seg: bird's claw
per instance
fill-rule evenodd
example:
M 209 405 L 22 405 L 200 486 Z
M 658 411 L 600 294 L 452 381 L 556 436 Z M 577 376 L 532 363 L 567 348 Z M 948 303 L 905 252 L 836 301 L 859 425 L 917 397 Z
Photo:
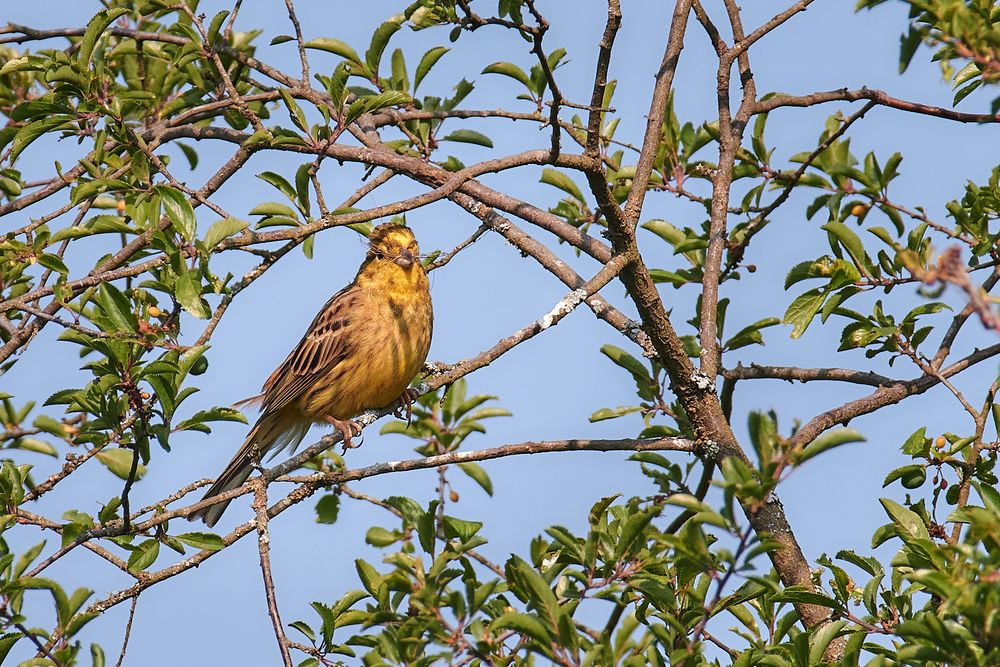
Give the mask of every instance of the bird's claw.
M 343 450 L 344 454 L 349 449 L 360 447 L 363 441 L 356 444 L 352 442 L 353 437 L 359 436 L 362 431 L 362 426 L 355 421 L 351 420 L 339 420 L 328 415 L 325 420 L 341 432 L 343 439 Z
M 392 414 L 399 419 L 403 419 L 405 409 L 405 417 L 407 424 L 407 428 L 411 424 L 412 418 L 412 406 L 418 396 L 417 390 L 411 388 L 406 388 L 397 400 L 398 405 Z

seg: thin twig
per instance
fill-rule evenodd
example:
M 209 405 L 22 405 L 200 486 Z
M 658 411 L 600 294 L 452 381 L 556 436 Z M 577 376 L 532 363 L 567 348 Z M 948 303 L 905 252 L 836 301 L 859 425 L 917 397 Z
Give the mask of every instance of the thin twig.
M 123 641 L 118 660 L 116 662 L 116 667 L 122 667 L 126 654 L 135 613 L 139 596 L 138 594 L 133 597 L 125 630 Z
M 284 667 L 293 667 L 287 640 L 283 628 L 276 599 L 269 552 L 270 544 L 268 508 L 267 501 L 267 480 L 263 477 L 256 477 L 253 484 L 254 492 L 253 508 L 256 514 L 255 524 L 258 536 L 258 549 L 266 600 L 275 635 L 283 661 Z

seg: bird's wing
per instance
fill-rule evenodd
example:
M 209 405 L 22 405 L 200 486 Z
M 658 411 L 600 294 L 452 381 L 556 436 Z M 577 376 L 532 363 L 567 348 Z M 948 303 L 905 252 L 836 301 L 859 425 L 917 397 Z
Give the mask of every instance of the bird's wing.
M 277 411 L 293 402 L 307 389 L 351 352 L 351 331 L 363 325 L 358 319 L 357 303 L 362 296 L 358 287 L 352 283 L 334 295 L 319 312 L 298 344 L 267 380 L 263 386 L 262 403 L 266 411 Z

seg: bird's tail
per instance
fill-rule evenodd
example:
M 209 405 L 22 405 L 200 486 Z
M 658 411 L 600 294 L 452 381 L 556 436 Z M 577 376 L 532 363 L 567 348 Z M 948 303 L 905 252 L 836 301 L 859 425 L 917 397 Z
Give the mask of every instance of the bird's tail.
M 279 413 L 264 412 L 250 431 L 239 450 L 201 500 L 212 498 L 242 485 L 249 477 L 253 469 L 253 453 L 259 462 L 266 454 L 274 449 L 275 453 L 288 444 L 297 444 L 304 436 L 310 425 L 291 421 Z M 188 520 L 202 519 L 208 527 L 215 526 L 232 500 L 228 500 L 207 507 L 189 515 Z

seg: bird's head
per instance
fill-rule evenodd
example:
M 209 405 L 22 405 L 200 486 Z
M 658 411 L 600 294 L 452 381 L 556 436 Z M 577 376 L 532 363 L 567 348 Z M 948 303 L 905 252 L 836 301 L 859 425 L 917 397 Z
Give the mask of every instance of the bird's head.
M 419 246 L 411 230 L 407 227 L 391 223 L 376 226 L 369 236 L 368 260 L 391 262 L 404 269 L 408 269 L 412 266 L 419 265 Z

